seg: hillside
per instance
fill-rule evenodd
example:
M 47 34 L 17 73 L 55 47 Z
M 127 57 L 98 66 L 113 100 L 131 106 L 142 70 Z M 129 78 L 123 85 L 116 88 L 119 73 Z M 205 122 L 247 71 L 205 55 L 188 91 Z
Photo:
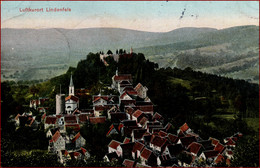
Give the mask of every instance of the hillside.
M 251 82 L 258 83 L 259 75 L 259 58 L 259 26 L 242 26 L 240 27 L 235 27 L 206 33 L 199 35 L 196 39 L 164 45 L 145 47 L 137 49 L 137 51 L 146 54 L 149 59 L 158 63 L 162 67 L 176 67 L 184 69 L 184 68 L 189 67 L 199 71 L 211 73 L 229 77 L 247 80 Z
M 89 51 L 93 52 L 106 51 L 110 48 L 114 53 L 116 49 L 123 48 L 129 50 L 131 46 L 137 52 L 144 53 L 147 58 L 157 63 L 162 67 L 175 67 L 182 68 L 191 67 L 196 70 L 232 77 L 244 79 L 256 83 L 258 82 L 258 61 L 255 60 L 258 55 L 258 48 L 259 26 L 244 26 L 220 30 L 209 28 L 182 28 L 163 33 L 145 32 L 125 29 L 109 28 L 68 29 L 2 29 L 1 46 L 1 68 L 2 72 L 1 76 L 1 80 L 44 80 L 66 72 L 69 66 L 75 66 L 78 61 L 84 59 Z M 228 63 L 233 63 L 231 70 Z M 219 71 L 219 67 L 224 70 Z

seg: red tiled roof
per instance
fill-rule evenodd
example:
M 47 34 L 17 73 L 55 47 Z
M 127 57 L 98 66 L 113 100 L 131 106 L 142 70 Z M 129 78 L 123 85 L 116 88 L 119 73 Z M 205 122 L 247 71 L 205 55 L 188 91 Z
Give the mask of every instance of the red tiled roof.
M 220 141 L 214 138 L 210 137 L 209 140 L 211 140 L 212 144 L 212 145 L 216 146 L 219 142 Z
M 129 138 L 125 137 L 124 142 L 123 140 L 123 144 L 126 144 L 130 142 L 132 140 Z
M 215 146 L 214 150 L 220 152 L 218 153 L 222 153 L 225 149 L 225 146 L 220 143 L 219 143 Z
M 145 147 L 141 153 L 141 157 L 142 157 L 147 160 L 148 160 L 150 156 L 152 153 L 152 151 Z
M 163 117 L 158 113 L 157 112 L 152 116 L 154 117 L 151 119 L 155 120 L 159 120 L 158 121 Z
M 83 154 L 86 155 L 84 154 L 88 151 L 84 148 L 82 147 L 80 148 Z
M 137 110 L 131 115 L 137 118 L 143 114 L 144 113 L 140 110 Z
M 146 117 L 142 117 L 142 118 L 139 123 L 143 126 L 144 126 L 147 121 L 148 123 L 148 119 Z
M 78 117 L 79 121 L 83 123 L 87 121 L 88 119 L 89 114 L 80 114 Z
M 141 153 L 142 149 L 146 146 L 145 145 L 139 142 L 135 142 L 135 144 L 133 148 L 132 152 L 140 151 Z
M 109 97 L 107 96 L 95 96 L 93 102 L 95 102 L 101 99 L 108 101 L 109 99 Z
M 89 117 L 89 120 L 91 124 L 105 123 L 106 121 L 106 117 L 105 116 L 102 116 L 98 117 Z
M 57 117 L 53 116 L 47 116 L 45 122 L 45 124 L 55 124 L 57 120 Z
M 206 158 L 213 158 L 217 156 L 218 155 L 218 151 L 212 150 L 208 150 L 210 151 L 205 151 L 203 152 Z
M 188 147 L 192 142 L 196 142 L 197 141 L 195 137 L 193 136 L 191 137 L 184 137 L 180 138 L 181 143 L 184 147 Z
M 135 167 L 135 163 L 136 165 L 135 161 L 129 160 L 130 159 L 125 159 L 122 164 L 127 167 Z
M 174 135 L 170 133 L 169 133 L 167 137 L 168 137 L 169 141 L 172 143 L 177 143 L 178 139 L 178 136 Z
M 167 135 L 167 133 L 161 130 L 160 130 L 158 134 L 160 137 L 166 137 Z
M 59 138 L 61 136 L 59 131 L 55 131 L 57 132 L 53 135 L 51 140 L 49 141 L 52 142 L 56 142 Z
M 168 131 L 172 126 L 172 124 L 170 123 L 166 123 L 168 124 L 164 127 L 166 129 L 167 133 Z
M 141 106 L 136 106 L 136 108 L 144 112 L 153 112 L 153 105 L 139 105 Z
M 79 124 L 75 124 L 71 123 L 73 124 L 66 124 L 65 127 L 68 128 L 68 127 L 72 128 L 76 131 L 79 131 L 80 129 L 80 125 Z
M 75 115 L 66 115 L 64 118 L 65 122 L 68 123 L 77 123 L 77 120 Z
M 73 143 L 81 136 L 79 131 L 74 137 L 72 140 Z
M 135 104 L 136 102 L 136 100 L 121 100 L 121 104 L 126 105 Z
M 68 154 L 72 157 L 70 158 L 73 158 L 77 157 L 81 155 L 79 152 L 71 152 Z
M 187 151 L 188 151 L 197 155 L 200 150 L 202 147 L 202 145 L 196 142 L 193 142 L 188 146 Z
M 116 81 L 128 80 L 132 80 L 132 75 L 130 74 L 123 74 L 116 76 L 115 74 L 114 79 Z
M 138 90 L 142 87 L 143 87 L 141 83 L 138 83 L 134 89 L 137 91 Z
M 118 127 L 119 132 L 121 129 L 121 128 L 125 127 L 124 126 L 121 122 Z
M 79 98 L 75 96 L 71 95 L 67 97 L 66 96 L 65 101 L 72 99 L 70 100 L 72 100 L 76 102 L 80 101 L 79 100 Z
M 162 147 L 165 143 L 167 140 L 158 136 L 154 136 L 152 139 L 151 144 L 156 145 L 154 146 Z
M 117 149 L 117 148 L 121 143 L 117 141 L 113 140 L 109 143 L 108 147 L 115 149 Z
M 109 131 L 108 131 L 106 135 L 107 137 L 114 128 L 114 125 L 112 124 L 110 127 Z
M 132 130 L 133 132 L 134 139 L 141 139 L 146 132 L 146 129 L 134 129 Z
M 106 109 L 105 106 L 100 105 L 98 106 L 93 107 L 95 108 L 95 111 L 102 111 Z
M 226 145 L 231 146 L 236 145 L 235 140 L 234 142 L 231 138 L 227 140 L 229 141 L 226 142 Z
M 225 159 L 223 156 L 224 155 L 219 154 L 214 161 L 216 164 L 222 163 Z
M 186 132 L 189 128 L 190 127 L 186 124 L 188 123 L 184 123 L 180 128 L 181 131 Z

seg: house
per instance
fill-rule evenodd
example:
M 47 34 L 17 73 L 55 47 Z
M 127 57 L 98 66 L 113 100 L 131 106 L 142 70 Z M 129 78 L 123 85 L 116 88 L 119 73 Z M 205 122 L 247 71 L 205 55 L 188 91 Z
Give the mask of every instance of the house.
M 46 129 L 50 127 L 56 127 L 58 119 L 56 116 L 47 116 L 44 123 L 44 128 Z
M 124 120 L 127 119 L 126 113 L 124 112 L 112 112 L 114 113 L 110 113 L 110 117 L 112 118 L 110 118 L 112 122 L 116 122 L 119 123 L 119 122 Z
M 223 155 L 219 154 L 218 155 L 214 160 L 214 162 L 217 166 L 217 164 L 221 164 L 221 163 L 225 162 L 225 159 Z
M 105 116 L 102 116 L 98 117 L 89 117 L 89 122 L 92 124 L 96 124 L 100 123 L 101 124 L 106 122 L 106 117 Z
M 119 83 L 123 81 L 130 81 L 128 82 L 132 83 L 132 75 L 130 74 L 122 74 L 118 75 L 118 69 L 116 72 L 116 76 L 115 74 L 112 78 L 112 83 L 111 87 L 114 89 L 117 89 L 117 91 L 119 87 Z
M 116 152 L 111 152 L 113 153 L 107 153 L 103 158 L 103 160 L 107 162 L 111 162 L 117 160 L 118 160 L 119 157 L 118 156 Z
M 140 125 L 138 126 L 142 126 L 140 127 L 145 128 L 147 124 L 149 121 L 150 120 L 146 117 L 142 117 L 142 118 L 138 124 Z
M 141 110 L 136 110 L 132 115 L 132 119 L 136 121 L 137 121 L 138 124 L 140 122 L 142 118 L 146 116 Z
M 159 137 L 161 136 L 153 135 L 150 145 L 150 147 L 154 150 L 156 150 L 160 152 L 163 152 L 165 148 L 168 143 L 167 139 L 165 138 Z
M 123 144 L 127 144 L 127 143 L 131 142 L 131 139 L 126 137 L 125 138 L 123 142 Z
M 177 144 L 181 144 L 183 147 L 187 149 L 187 148 L 192 142 L 196 142 L 198 140 L 193 136 L 191 137 L 182 137 L 178 140 Z
M 219 140 L 215 139 L 216 138 L 209 137 L 209 141 L 210 140 L 212 145 L 215 146 L 219 143 Z
M 37 99 L 30 100 L 30 106 L 29 104 L 30 108 L 38 109 L 36 108 L 42 106 L 43 106 L 45 102 L 49 101 L 49 98 L 41 98 L 41 97 Z
M 64 118 L 65 125 L 72 124 L 77 124 L 78 122 L 77 121 L 77 117 L 74 115 L 65 115 Z
M 119 157 L 126 158 L 128 158 L 132 157 L 132 151 L 135 143 L 131 142 L 127 143 L 121 143 L 117 148 L 118 154 L 119 152 Z
M 119 93 L 122 93 L 124 90 L 133 91 L 136 93 L 137 96 L 137 92 L 133 89 L 124 89 L 127 88 L 131 87 L 130 88 L 132 87 L 132 84 L 127 80 L 128 81 L 123 81 L 119 82 L 119 86 L 118 84 L 119 88 L 118 89 Z
M 79 98 L 73 95 L 71 95 L 65 98 L 65 110 L 67 114 L 72 114 L 75 110 L 76 109 L 79 107 Z
M 174 159 L 169 156 L 171 155 L 160 155 L 158 156 L 157 157 L 157 162 L 158 166 L 167 167 L 165 166 L 170 167 L 171 167 L 172 163 L 173 165 Z
M 72 143 L 75 143 L 75 148 L 79 148 L 84 146 L 86 143 L 86 141 L 81 135 L 79 131 L 74 137 L 72 140 Z
M 148 165 L 153 167 L 157 166 L 157 157 L 153 152 L 153 151 L 145 147 L 142 151 L 141 154 L 141 158 L 140 156 L 141 160 L 141 164 L 144 165 Z
M 115 140 L 112 140 L 108 145 L 108 153 L 116 152 L 117 156 L 121 156 L 122 154 L 119 150 L 118 152 L 118 148 L 120 145 L 122 143 Z
M 135 111 L 133 107 L 129 106 L 125 106 L 125 110 L 127 117 L 128 120 L 132 120 L 132 115 Z
M 107 105 L 109 100 L 109 96 L 93 96 L 93 106 L 102 106 Z
M 146 133 L 146 129 L 138 128 L 140 129 L 133 129 L 131 134 L 132 140 L 132 142 L 139 140 L 141 140 L 142 139 L 144 134 Z
M 195 156 L 199 156 L 202 152 L 203 151 L 205 150 L 202 145 L 196 142 L 192 142 L 187 148 L 187 151 L 191 153 L 191 154 Z
M 138 96 L 144 99 L 145 98 L 147 97 L 147 93 L 148 89 L 145 85 L 144 87 L 141 83 L 138 83 L 135 88 L 134 88 L 137 93 Z
M 179 154 L 184 150 L 183 146 L 180 144 L 176 144 L 174 145 L 167 145 L 165 149 L 162 154 L 165 155 L 170 155 L 171 158 L 173 158 L 177 156 Z
M 179 129 L 177 132 L 179 135 L 179 132 L 183 132 L 184 134 L 189 133 L 192 131 L 189 127 L 187 123 L 184 123 Z
M 211 163 L 214 161 L 217 156 L 218 156 L 219 152 L 214 150 L 209 150 L 207 151 L 203 151 L 199 157 L 198 159 L 201 160 Z
M 50 128 L 52 129 L 48 129 L 48 131 L 46 133 L 46 137 L 49 138 L 53 136 L 58 130 L 59 132 L 59 128 Z
M 162 122 L 164 119 L 160 114 L 156 112 L 153 116 L 152 120 L 155 121 L 157 120 L 158 121 Z
M 107 136 L 109 136 L 113 134 L 119 134 L 118 125 L 120 124 L 113 123 L 109 128 L 109 130 L 106 135 Z
M 122 164 L 126 167 L 136 167 L 136 163 L 138 162 L 130 160 L 129 159 L 125 159 Z
M 178 136 L 170 133 L 168 133 L 167 137 L 169 142 L 173 144 L 176 144 L 177 143 L 179 139 Z
M 205 150 L 214 150 L 215 146 L 212 145 L 212 141 L 210 140 L 201 140 L 203 141 L 198 141 L 198 143 L 202 145 Z
M 137 159 L 140 158 L 141 153 L 143 149 L 145 146 L 145 145 L 140 142 L 135 142 L 134 147 L 133 145 L 132 156 L 133 159 Z
M 219 154 L 222 154 L 226 147 L 220 143 L 219 143 L 215 146 L 214 151 L 218 151 Z
M 49 151 L 54 152 L 62 150 L 65 150 L 65 140 L 61 135 L 59 131 L 55 131 L 57 132 L 52 136 L 52 138 L 49 142 Z

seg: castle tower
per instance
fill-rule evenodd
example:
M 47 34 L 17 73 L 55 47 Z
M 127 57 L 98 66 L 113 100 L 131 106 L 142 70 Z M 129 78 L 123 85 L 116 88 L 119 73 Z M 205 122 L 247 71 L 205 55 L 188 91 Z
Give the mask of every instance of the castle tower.
M 65 94 L 57 94 L 56 97 L 56 115 L 63 114 L 65 113 Z
M 131 55 L 133 52 L 133 50 L 131 46 L 130 53 Z
M 72 96 L 70 95 L 74 96 L 74 86 L 72 78 L 72 73 L 71 75 L 69 89 L 69 96 Z

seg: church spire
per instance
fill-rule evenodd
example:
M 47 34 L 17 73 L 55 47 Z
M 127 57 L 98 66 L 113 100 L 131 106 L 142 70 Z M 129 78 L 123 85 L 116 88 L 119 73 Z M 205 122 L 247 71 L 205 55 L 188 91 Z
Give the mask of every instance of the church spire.
M 69 86 L 74 86 L 72 78 L 72 74 L 71 72 L 70 84 Z
M 71 74 L 70 82 L 69 89 L 69 96 L 72 96 L 70 95 L 74 96 L 74 86 L 72 76 L 72 72 Z

